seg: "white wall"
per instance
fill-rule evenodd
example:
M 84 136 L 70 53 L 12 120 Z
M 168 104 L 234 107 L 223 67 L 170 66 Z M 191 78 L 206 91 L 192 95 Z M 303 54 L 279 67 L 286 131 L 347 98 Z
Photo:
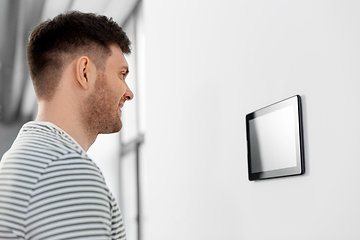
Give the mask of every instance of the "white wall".
M 360 2 L 356 0 L 306 0 L 300 1 L 282 0 L 230 1 L 189 0 L 173 1 L 147 0 L 144 4 L 146 39 L 146 56 L 147 122 L 145 158 L 146 163 L 145 240 L 251 239 L 360 239 L 358 216 L 360 212 L 359 175 L 360 111 Z M 303 99 L 305 145 L 307 173 L 301 176 L 254 182 L 247 181 L 247 169 L 245 129 L 245 115 L 249 112 L 299 93 Z

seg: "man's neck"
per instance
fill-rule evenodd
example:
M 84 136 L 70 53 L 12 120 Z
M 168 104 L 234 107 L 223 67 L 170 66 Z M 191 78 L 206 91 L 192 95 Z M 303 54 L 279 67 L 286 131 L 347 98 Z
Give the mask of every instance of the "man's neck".
M 94 142 L 98 134 L 90 133 L 84 125 L 81 122 L 80 118 L 73 114 L 68 114 L 71 113 L 78 112 L 70 109 L 75 106 L 67 106 L 63 103 L 58 106 L 53 106 L 56 104 L 51 104 L 48 102 L 39 103 L 39 111 L 36 120 L 37 121 L 51 122 L 63 130 L 68 133 L 86 152 Z

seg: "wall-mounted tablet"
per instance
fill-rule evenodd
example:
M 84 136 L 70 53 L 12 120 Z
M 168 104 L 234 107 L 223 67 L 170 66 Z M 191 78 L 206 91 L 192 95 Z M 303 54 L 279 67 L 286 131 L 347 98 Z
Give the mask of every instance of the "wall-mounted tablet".
M 248 172 L 249 180 L 255 180 L 297 175 L 305 173 L 303 135 L 302 118 L 301 97 L 297 95 L 250 113 L 246 115 L 246 129 L 247 139 L 248 161 Z

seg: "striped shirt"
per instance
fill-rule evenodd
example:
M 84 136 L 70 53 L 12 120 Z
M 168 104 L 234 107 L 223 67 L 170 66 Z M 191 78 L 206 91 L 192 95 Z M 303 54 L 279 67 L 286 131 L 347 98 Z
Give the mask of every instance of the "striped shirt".
M 5 153 L 0 163 L 0 240 L 23 239 L 29 240 L 48 239 L 54 240 L 59 239 L 92 239 L 96 240 L 107 239 L 125 239 L 125 232 L 122 217 L 119 208 L 107 186 L 100 170 L 76 141 L 70 136 L 58 127 L 51 123 L 34 121 L 25 124 L 20 131 L 10 150 Z

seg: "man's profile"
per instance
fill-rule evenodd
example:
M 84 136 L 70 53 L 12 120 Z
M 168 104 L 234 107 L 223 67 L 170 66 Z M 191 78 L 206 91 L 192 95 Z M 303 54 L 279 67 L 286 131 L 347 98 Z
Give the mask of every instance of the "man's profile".
M 121 109 L 125 102 L 133 98 L 133 94 L 125 82 L 129 67 L 123 54 L 130 54 L 130 42 L 125 32 L 113 20 L 103 16 L 75 11 L 59 15 L 36 26 L 30 35 L 27 50 L 27 60 L 39 107 L 36 120 L 24 124 L 12 146 L 4 155 L 0 163 L 0 239 L 125 239 L 125 232 L 121 212 L 114 198 L 109 190 L 99 169 L 85 153 L 100 133 L 116 133 L 122 128 Z

